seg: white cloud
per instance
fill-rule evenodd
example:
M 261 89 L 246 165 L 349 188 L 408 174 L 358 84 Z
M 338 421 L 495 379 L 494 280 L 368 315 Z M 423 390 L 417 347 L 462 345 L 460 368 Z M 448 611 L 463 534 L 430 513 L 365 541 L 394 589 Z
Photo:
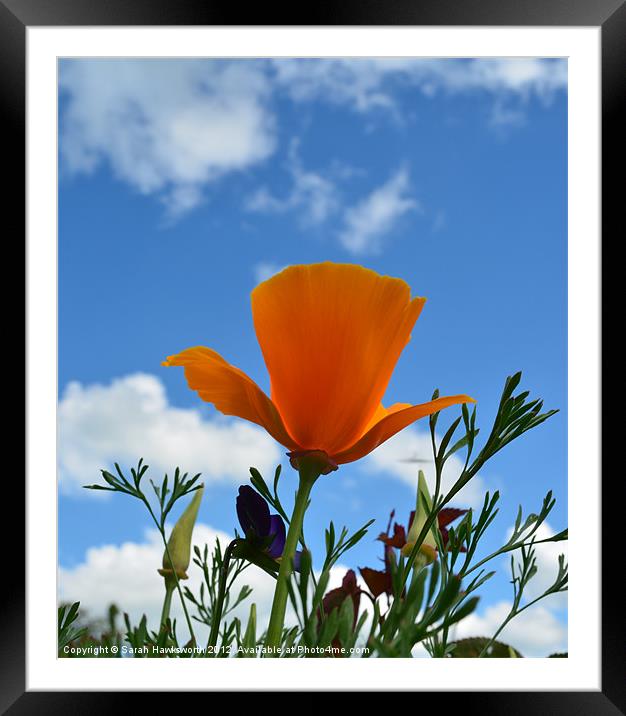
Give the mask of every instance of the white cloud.
M 230 172 L 245 169 L 267 158 L 275 148 L 274 120 L 266 105 L 270 89 L 265 75 L 258 63 L 245 63 L 192 60 L 89 59 L 80 61 L 68 60 L 61 64 L 60 87 L 68 98 L 62 117 L 61 151 L 65 166 L 71 172 L 92 172 L 104 161 L 108 162 L 114 174 L 143 194 L 156 194 L 163 200 L 173 215 L 189 210 L 201 201 L 205 185 Z
M 247 200 L 246 209 L 251 212 L 278 214 L 297 212 L 304 227 L 320 225 L 337 214 L 340 208 L 338 185 L 329 176 L 333 174 L 339 175 L 341 179 L 350 178 L 358 170 L 335 163 L 327 176 L 303 168 L 298 152 L 299 143 L 295 140 L 291 145 L 287 167 L 292 183 L 290 191 L 283 197 L 275 195 L 265 186 L 259 187 Z M 338 235 L 341 244 L 353 254 L 376 253 L 381 249 L 384 236 L 393 230 L 402 216 L 411 211 L 422 211 L 419 202 L 410 196 L 409 174 L 406 168 L 400 168 L 383 184 L 375 189 L 354 205 L 345 209 L 342 216 L 343 227 Z M 274 268 L 269 264 L 261 263 L 257 272 L 263 279 L 272 275 L 266 269 Z
M 157 195 L 173 217 L 190 210 L 202 202 L 208 185 L 233 172 L 250 169 L 272 155 L 277 145 L 277 117 L 270 103 L 281 92 L 296 102 L 315 101 L 345 105 L 365 114 L 380 109 L 400 123 L 407 116 L 396 89 L 411 86 L 428 99 L 438 94 L 484 92 L 495 100 L 489 121 L 496 128 L 523 123 L 525 103 L 533 96 L 548 104 L 556 93 L 567 87 L 567 60 L 529 58 L 451 59 L 425 59 L 405 58 L 241 60 L 155 59 L 97 59 L 63 60 L 58 83 L 65 100 L 61 107 L 60 149 L 64 167 L 71 173 L 89 173 L 105 162 L 116 177 L 144 195 Z M 337 209 L 333 182 L 326 176 L 303 168 L 298 161 L 292 161 L 293 190 L 281 199 L 262 186 L 248 201 L 248 209 L 279 212 L 302 210 L 305 223 L 320 223 Z
M 274 59 L 273 68 L 278 85 L 284 88 L 293 100 L 298 101 L 321 100 L 350 105 L 361 112 L 381 107 L 388 109 L 393 106 L 393 100 L 381 87 L 381 81 L 387 70 L 392 71 L 392 65 L 384 61 L 365 59 L 361 60 L 351 60 L 335 59 L 327 60 L 305 59 L 297 59 L 286 62 Z
M 540 603 L 531 607 L 514 618 L 498 636 L 498 640 L 508 644 L 519 650 L 524 657 L 545 657 L 552 653 L 567 651 L 567 625 L 560 621 L 550 609 Z M 492 637 L 510 611 L 511 603 L 502 601 L 486 608 L 482 614 L 471 614 L 454 627 L 451 636 L 452 640 L 472 637 Z
M 83 562 L 71 568 L 59 568 L 59 600 L 65 602 L 79 601 L 88 618 L 103 618 L 111 603 L 116 603 L 122 611 L 128 612 L 134 625 L 138 624 L 143 614 L 147 615 L 149 629 L 157 629 L 163 602 L 163 579 L 156 571 L 162 564 L 163 544 L 157 530 L 147 530 L 144 542 L 128 542 L 90 547 Z M 235 583 L 232 591 L 236 594 L 245 583 L 254 589 L 252 595 L 229 616 L 238 616 L 246 624 L 251 602 L 257 603 L 257 635 L 266 627 L 271 610 L 275 580 L 252 564 L 243 572 Z M 193 544 L 203 549 L 207 543 L 211 553 L 217 536 L 224 548 L 233 537 L 199 522 L 193 532 Z M 171 617 L 176 619 L 179 638 L 186 638 L 188 632 L 178 596 L 173 595 Z M 202 579 L 201 570 L 191 562 L 188 572 L 190 578 L 182 583 L 198 596 Z M 331 571 L 328 590 L 339 586 L 347 568 L 337 564 Z M 194 631 L 202 646 L 207 642 L 208 630 L 193 620 Z M 285 623 L 295 623 L 295 616 L 289 604 Z M 195 613 L 194 605 L 187 603 L 190 616 Z M 233 503 L 233 519 L 235 514 Z
M 506 92 L 527 96 L 534 94 L 545 100 L 549 99 L 553 93 L 567 88 L 567 61 L 536 58 L 484 58 L 468 60 L 441 60 L 437 61 L 419 60 L 408 69 L 414 80 L 425 86 L 428 82 L 431 88 L 437 89 L 441 88 L 448 92 L 484 91 L 495 94 Z
M 333 59 L 324 61 L 303 59 L 286 62 L 279 60 L 274 61 L 274 70 L 277 80 L 295 101 L 323 100 L 350 106 L 361 113 L 379 109 L 390 111 L 399 119 L 397 99 L 394 90 L 399 86 L 417 87 L 425 97 L 431 97 L 440 92 L 451 94 L 481 91 L 496 96 L 515 96 L 525 101 L 532 95 L 549 102 L 555 92 L 565 89 L 567 85 L 567 60 L 531 58 L 443 59 L 409 58 L 365 58 L 361 59 Z
M 410 427 L 398 433 L 380 446 L 367 457 L 364 464 L 370 471 L 379 471 L 401 480 L 416 490 L 419 470 L 423 470 L 430 490 L 434 492 L 435 482 L 435 475 L 430 434 L 418 428 Z M 470 507 L 475 508 L 482 505 L 486 489 L 484 480 L 480 474 L 471 479 L 454 498 L 452 506 L 463 508 Z M 448 491 L 461 474 L 463 463 L 456 455 L 452 455 L 445 464 L 442 477 L 442 495 Z
M 59 600 L 66 602 L 79 601 L 88 618 L 100 618 L 104 616 L 110 604 L 115 603 L 131 617 L 131 623 L 137 626 L 143 614 L 147 616 L 149 628 L 157 630 L 164 597 L 163 578 L 156 572 L 162 563 L 164 547 L 161 538 L 156 529 L 149 529 L 143 542 L 125 542 L 119 545 L 111 544 L 92 547 L 87 550 L 84 561 L 73 568 L 59 568 Z M 268 600 L 272 579 L 260 570 L 250 567 L 243 573 L 239 586 L 250 584 L 255 590 L 256 598 L 264 605 Z M 207 525 L 199 523 L 194 529 L 193 544 L 203 548 L 206 543 L 212 551 L 217 536 L 224 548 L 232 538 L 223 532 L 215 530 Z M 171 617 L 177 620 L 179 637 L 187 638 L 188 631 L 177 594 L 172 600 Z M 200 569 L 192 563 L 188 571 L 189 579 L 181 583 L 188 587 L 197 595 L 203 578 Z M 193 625 L 197 637 L 205 641 L 208 636 L 208 631 L 194 620 Z M 236 615 L 246 619 L 249 605 L 238 609 Z M 193 604 L 187 604 L 190 615 L 194 613 Z
M 340 241 L 345 248 L 354 254 L 371 253 L 376 253 L 380 251 L 384 235 L 392 231 L 396 226 L 399 219 L 408 212 L 420 210 L 420 204 L 409 195 L 409 177 L 407 169 L 400 169 L 384 184 L 373 191 L 364 199 L 354 206 L 347 209 L 344 215 L 344 227 L 339 235 Z
M 279 214 L 296 211 L 301 215 L 303 225 L 308 226 L 317 225 L 327 220 L 338 208 L 335 185 L 330 179 L 303 167 L 298 151 L 299 141 L 292 141 L 287 164 L 287 169 L 292 181 L 291 191 L 285 196 L 281 198 L 272 194 L 267 187 L 261 187 L 247 200 L 246 207 L 247 211 Z
M 62 491 L 93 495 L 103 495 L 107 493 L 79 489 L 83 485 L 101 482 L 100 469 L 112 467 L 113 462 L 132 467 L 141 456 L 150 465 L 153 477 L 160 479 L 165 472 L 171 473 L 176 466 L 191 473 L 202 472 L 202 481 L 230 480 L 237 483 L 247 478 L 250 466 L 256 466 L 262 473 L 272 472 L 282 457 L 275 442 L 260 428 L 240 420 L 223 418 L 205 419 L 198 410 L 177 408 L 169 405 L 163 384 L 156 376 L 138 373 L 113 380 L 109 385 L 69 383 L 59 403 L 59 464 L 60 484 Z

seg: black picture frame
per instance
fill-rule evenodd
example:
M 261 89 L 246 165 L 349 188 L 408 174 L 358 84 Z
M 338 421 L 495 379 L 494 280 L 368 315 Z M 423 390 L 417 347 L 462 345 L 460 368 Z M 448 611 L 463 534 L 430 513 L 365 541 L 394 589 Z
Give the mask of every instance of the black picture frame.
M 26 29 L 31 26 L 164 25 L 325 25 L 588 26 L 601 27 L 602 63 L 602 236 L 607 237 L 621 210 L 624 181 L 623 121 L 620 109 L 626 105 L 626 5 L 623 0 L 389 0 L 354 0 L 305 6 L 256 4 L 242 9 L 232 3 L 195 0 L 0 0 L 0 120 L 5 124 L 4 173 L 12 180 L 5 185 L 3 224 L 17 237 L 25 225 L 25 135 Z M 601 691 L 513 692 L 447 692 L 438 709 L 486 714 L 612 715 L 626 712 L 625 643 L 620 570 L 616 568 L 602 572 L 602 670 Z M 64 713 L 93 714 L 149 708 L 145 694 L 105 692 L 26 692 L 25 613 L 25 559 L 20 563 L 18 544 L 11 544 L 10 582 L 4 581 L 0 619 L 0 708 L 11 715 Z M 604 489 L 602 505 L 603 564 L 622 564 L 619 516 L 609 489 Z M 18 471 L 3 478 L 4 504 L 18 504 L 25 498 Z M 176 694 L 158 693 L 158 712 L 182 707 Z M 603 284 L 602 307 L 609 306 L 615 284 Z M 20 535 L 20 510 L 13 509 L 12 540 Z M 424 699 L 441 699 L 442 695 L 422 693 L 418 707 L 424 709 Z M 605 238 L 602 271 L 608 262 Z M 607 369 L 609 357 L 603 354 L 602 371 Z M 604 451 L 603 472 L 609 467 Z M 602 431 L 613 429 L 606 422 Z M 602 399 L 607 388 L 603 381 Z

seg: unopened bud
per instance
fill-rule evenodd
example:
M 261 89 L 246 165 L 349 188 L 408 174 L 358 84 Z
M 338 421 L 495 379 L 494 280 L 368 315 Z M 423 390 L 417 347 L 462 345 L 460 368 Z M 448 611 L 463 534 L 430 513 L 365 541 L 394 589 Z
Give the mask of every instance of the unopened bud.
M 419 470 L 419 474 L 416 506 L 414 518 L 409 530 L 407 537 L 407 542 L 402 549 L 402 553 L 406 558 L 410 555 L 432 509 L 432 500 L 423 471 Z M 437 554 L 435 532 L 436 519 L 427 532 L 420 546 L 418 553 L 415 558 L 416 564 L 425 565 L 429 564 L 437 559 Z
M 191 501 L 174 526 L 167 544 L 167 548 L 163 556 L 163 566 L 158 572 L 167 579 L 173 576 L 172 564 L 178 579 L 188 579 L 187 571 L 190 562 L 192 537 L 193 531 L 203 494 L 203 487 L 200 487 L 195 493 Z

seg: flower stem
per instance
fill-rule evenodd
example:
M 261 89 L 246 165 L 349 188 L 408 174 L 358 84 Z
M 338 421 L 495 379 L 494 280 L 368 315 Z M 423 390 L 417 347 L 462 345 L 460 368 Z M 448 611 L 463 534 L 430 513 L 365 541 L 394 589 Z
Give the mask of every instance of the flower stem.
M 162 514 L 160 522 L 156 517 L 148 500 L 142 494 L 142 500 L 146 506 L 154 522 L 157 527 L 163 541 L 167 558 L 175 583 L 176 588 L 178 592 L 192 641 L 194 645 L 197 643 L 183 594 L 173 561 L 170 554 L 164 527 L 164 517 Z
M 191 622 L 178 576 L 171 556 L 169 550 L 168 544 L 165 535 L 164 529 L 160 528 L 162 539 L 165 547 L 165 551 L 168 559 L 174 580 L 179 596 L 190 634 L 190 637 L 195 647 L 196 643 L 196 639 Z
M 165 594 L 162 611 L 160 622 L 161 629 L 163 629 L 168 618 L 169 618 L 171 603 L 172 594 L 176 587 L 174 581 L 166 578 L 165 581 Z
M 301 458 L 299 462 L 299 486 L 280 564 L 266 639 L 266 645 L 272 651 L 278 649 L 281 644 L 284 620 L 288 596 L 289 580 L 293 570 L 293 560 L 302 530 L 304 516 L 312 486 L 321 473 L 320 465 L 317 461 Z M 270 653 L 270 657 L 279 653 Z

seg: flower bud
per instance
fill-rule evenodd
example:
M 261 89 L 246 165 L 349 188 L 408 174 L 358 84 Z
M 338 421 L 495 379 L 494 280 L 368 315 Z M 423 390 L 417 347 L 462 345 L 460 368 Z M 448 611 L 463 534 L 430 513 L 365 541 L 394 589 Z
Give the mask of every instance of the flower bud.
M 432 509 L 432 501 L 423 471 L 419 470 L 419 475 L 416 508 L 414 517 L 407 536 L 407 542 L 402 548 L 402 555 L 409 557 Z M 437 521 L 434 520 L 423 541 L 415 558 L 416 565 L 424 566 L 436 560 L 437 555 L 435 531 Z
M 203 487 L 200 487 L 195 493 L 191 501 L 174 526 L 167 543 L 168 547 L 163 556 L 163 567 L 157 571 L 167 579 L 173 576 L 172 564 L 178 579 L 188 579 L 187 571 L 190 562 L 192 535 L 203 494 Z

